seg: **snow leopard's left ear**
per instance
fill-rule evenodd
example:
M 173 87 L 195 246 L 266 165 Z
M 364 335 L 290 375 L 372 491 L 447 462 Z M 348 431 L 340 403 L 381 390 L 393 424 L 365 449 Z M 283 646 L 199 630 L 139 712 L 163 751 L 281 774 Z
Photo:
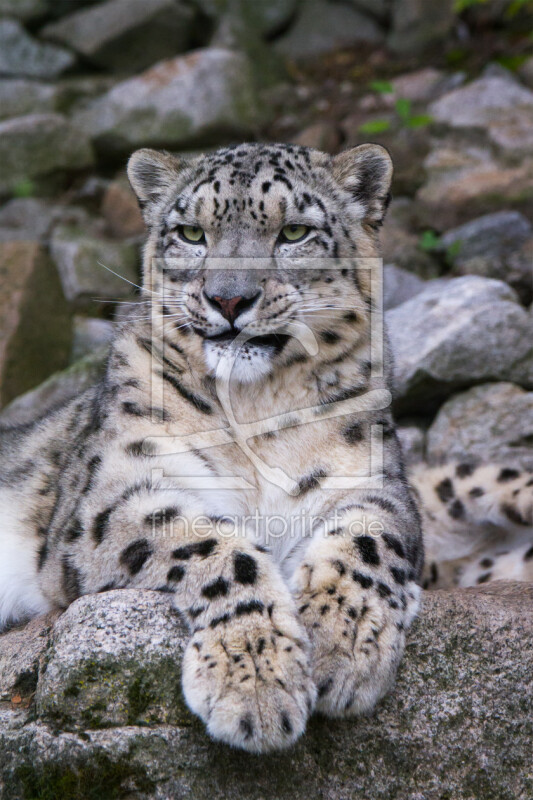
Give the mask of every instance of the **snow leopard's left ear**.
M 133 153 L 128 162 L 127 172 L 130 183 L 135 193 L 147 224 L 151 223 L 155 208 L 161 199 L 169 194 L 173 187 L 177 186 L 180 174 L 183 170 L 184 165 L 182 161 L 169 153 L 146 149 L 142 149 Z
M 391 198 L 390 189 L 393 170 L 392 160 L 388 152 L 384 147 L 374 144 L 364 144 L 348 150 L 333 158 L 333 175 L 337 182 L 352 195 L 354 201 L 360 209 L 361 217 L 371 228 L 378 228 L 382 223 Z

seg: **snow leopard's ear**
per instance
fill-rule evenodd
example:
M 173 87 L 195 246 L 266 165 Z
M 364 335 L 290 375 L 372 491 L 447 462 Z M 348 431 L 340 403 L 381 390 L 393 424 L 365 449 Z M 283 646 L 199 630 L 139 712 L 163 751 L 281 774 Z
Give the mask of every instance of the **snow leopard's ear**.
M 374 144 L 364 144 L 348 150 L 333 158 L 333 174 L 335 179 L 344 189 L 350 193 L 359 208 L 363 221 L 373 228 L 378 228 L 382 223 L 391 198 L 390 189 L 393 170 L 392 161 L 388 152 L 384 147 Z
M 127 173 L 130 182 L 148 224 L 151 220 L 153 207 L 177 184 L 178 177 L 183 168 L 183 163 L 177 158 L 168 153 L 147 149 L 142 149 L 133 153 L 128 162 Z

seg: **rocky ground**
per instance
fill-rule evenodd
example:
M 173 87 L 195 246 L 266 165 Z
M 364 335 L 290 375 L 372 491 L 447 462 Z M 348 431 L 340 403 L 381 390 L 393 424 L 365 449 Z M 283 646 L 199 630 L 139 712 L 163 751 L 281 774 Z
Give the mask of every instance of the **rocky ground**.
M 394 197 L 384 229 L 385 311 L 396 359 L 395 406 L 408 459 L 434 460 L 471 453 L 533 467 L 533 74 L 532 3 L 522 0 L 239 0 L 0 0 L 0 421 L 28 421 L 61 399 L 75 394 L 98 378 L 115 320 L 126 302 L 135 301 L 135 290 L 99 264 L 137 284 L 144 226 L 123 171 L 129 152 L 145 144 L 185 153 L 250 138 L 291 141 L 333 151 L 369 140 L 387 145 L 395 161 Z M 164 601 L 146 596 L 81 599 L 59 621 L 43 620 L 0 638 L 0 794 L 7 798 L 98 797 L 285 797 L 290 795 L 417 799 L 529 798 L 527 704 L 531 704 L 531 596 L 525 587 L 430 595 L 395 692 L 372 719 L 351 726 L 317 722 L 292 755 L 258 762 L 212 745 L 182 706 L 178 691 L 181 633 Z M 142 639 L 143 619 L 149 619 L 151 639 Z

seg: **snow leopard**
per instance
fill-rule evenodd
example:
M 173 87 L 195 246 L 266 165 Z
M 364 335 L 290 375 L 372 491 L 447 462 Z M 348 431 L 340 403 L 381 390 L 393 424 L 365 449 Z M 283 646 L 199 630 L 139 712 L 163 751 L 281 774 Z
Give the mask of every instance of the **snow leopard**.
M 388 151 L 377 145 L 361 145 L 334 156 L 301 146 L 253 143 L 188 158 L 145 149 L 132 154 L 127 171 L 147 226 L 141 294 L 133 314 L 117 328 L 101 382 L 32 422 L 1 430 L 0 519 L 0 627 L 55 609 L 63 609 L 82 595 L 129 587 L 166 593 L 187 624 L 190 636 L 181 667 L 183 696 L 212 738 L 257 754 L 289 747 L 302 735 L 312 712 L 338 718 L 367 714 L 392 687 L 410 626 L 417 613 L 422 583 L 438 583 L 434 560 L 425 574 L 419 498 L 427 525 L 466 526 L 481 508 L 488 519 L 495 509 L 520 530 L 531 524 L 531 477 L 512 473 L 494 477 L 502 496 L 490 504 L 471 464 L 426 471 L 409 485 L 391 412 L 391 362 L 387 340 L 379 321 L 379 233 L 390 197 L 392 166 Z M 531 565 L 531 550 L 524 544 L 523 569 Z

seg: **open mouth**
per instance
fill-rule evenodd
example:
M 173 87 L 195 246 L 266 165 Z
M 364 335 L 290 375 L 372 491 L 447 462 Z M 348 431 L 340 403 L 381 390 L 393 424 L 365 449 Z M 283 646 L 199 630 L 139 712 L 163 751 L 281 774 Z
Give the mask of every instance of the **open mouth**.
M 257 347 L 273 348 L 276 353 L 279 353 L 286 345 L 290 337 L 289 335 L 278 333 L 271 333 L 269 334 L 255 336 L 243 342 L 243 345 L 251 345 Z M 210 337 L 205 337 L 206 341 L 216 343 L 229 343 L 233 341 L 239 333 L 236 329 L 232 329 L 221 334 Z

